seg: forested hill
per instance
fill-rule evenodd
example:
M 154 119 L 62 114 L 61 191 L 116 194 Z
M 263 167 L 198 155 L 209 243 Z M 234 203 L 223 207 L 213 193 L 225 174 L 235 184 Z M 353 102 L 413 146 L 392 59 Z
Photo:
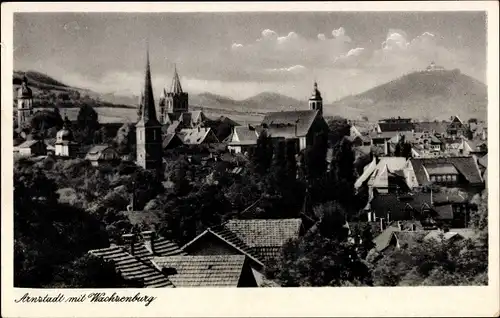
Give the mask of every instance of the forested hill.
M 453 115 L 457 115 L 463 118 L 475 118 L 486 119 L 487 109 L 487 85 L 457 70 L 424 71 L 411 73 L 387 83 L 380 85 L 362 93 L 344 98 L 334 103 L 333 107 L 339 108 L 344 107 L 354 108 L 362 115 L 375 119 L 382 117 L 402 116 L 418 119 L 448 119 Z

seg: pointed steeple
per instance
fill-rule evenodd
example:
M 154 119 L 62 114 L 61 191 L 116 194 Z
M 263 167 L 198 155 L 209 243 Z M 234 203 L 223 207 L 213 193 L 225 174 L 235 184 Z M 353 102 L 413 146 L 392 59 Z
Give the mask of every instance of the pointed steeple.
M 182 94 L 183 92 L 179 77 L 176 66 L 174 66 L 174 76 L 172 82 L 171 89 L 171 93 L 176 94 Z
M 142 113 L 139 122 L 144 124 L 155 125 L 159 126 L 160 124 L 157 119 L 152 86 L 150 65 L 149 56 L 149 45 L 148 43 L 146 54 L 146 66 L 144 86 L 143 92 L 142 105 Z

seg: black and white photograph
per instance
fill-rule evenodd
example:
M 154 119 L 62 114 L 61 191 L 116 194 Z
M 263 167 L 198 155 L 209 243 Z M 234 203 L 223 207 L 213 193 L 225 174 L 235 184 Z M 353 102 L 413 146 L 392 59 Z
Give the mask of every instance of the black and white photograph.
M 2 157 L 13 156 L 13 211 L 2 211 L 13 214 L 13 287 L 31 289 L 110 289 L 114 290 L 210 287 L 243 288 L 489 286 L 489 259 L 488 204 L 489 192 L 488 179 L 498 182 L 498 166 L 488 169 L 488 151 L 496 151 L 493 163 L 498 162 L 497 144 L 488 143 L 488 45 L 488 15 L 486 11 L 287 11 L 189 12 L 35 12 L 14 12 L 11 83 L 1 83 L 12 92 L 12 111 L 3 114 L 12 125 L 12 150 L 2 147 Z

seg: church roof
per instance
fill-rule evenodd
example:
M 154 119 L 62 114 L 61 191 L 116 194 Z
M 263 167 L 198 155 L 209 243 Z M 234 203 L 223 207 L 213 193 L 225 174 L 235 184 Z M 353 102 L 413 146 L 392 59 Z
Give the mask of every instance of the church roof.
M 172 82 L 171 89 L 171 93 L 176 94 L 182 94 L 183 92 L 179 77 L 176 67 L 174 71 L 174 76 Z
M 298 111 L 287 111 L 266 113 L 261 125 L 263 128 L 267 128 L 268 132 L 271 137 L 280 137 L 289 138 L 305 136 L 307 135 L 318 113 L 318 110 L 302 110 Z
M 147 51 L 147 58 L 145 76 L 143 95 L 142 104 L 142 113 L 139 121 L 136 126 L 161 126 L 156 116 L 156 111 L 155 106 L 152 86 L 151 79 L 151 74 L 149 58 L 149 48 Z

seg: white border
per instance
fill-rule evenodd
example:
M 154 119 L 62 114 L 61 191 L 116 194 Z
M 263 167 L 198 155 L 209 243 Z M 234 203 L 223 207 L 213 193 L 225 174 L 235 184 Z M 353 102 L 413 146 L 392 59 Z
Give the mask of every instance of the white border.
M 83 3 L 2 3 L 2 49 L 2 101 L 1 105 L 2 129 L 2 228 L 1 232 L 2 256 L 2 317 L 55 317 L 78 316 L 95 317 L 104 316 L 115 317 L 120 316 L 147 317 L 168 316 L 205 316 L 215 317 L 238 316 L 445 316 L 499 316 L 499 266 L 498 167 L 493 164 L 499 163 L 498 150 L 498 86 L 498 5 L 497 1 L 403 2 L 323 2 L 199 3 Z M 12 288 L 13 223 L 12 204 L 12 124 L 13 20 L 13 12 L 194 12 L 291 11 L 488 11 L 488 73 L 487 77 L 489 102 L 488 112 L 489 132 L 489 158 L 490 166 L 488 170 L 489 204 L 489 247 L 489 287 L 484 287 L 346 288 L 246 289 L 139 289 L 118 291 L 122 294 L 133 295 L 137 292 L 158 297 L 149 307 L 137 303 L 121 304 L 112 303 L 94 304 L 16 304 L 12 301 L 30 290 Z M 63 290 L 67 296 L 77 295 L 90 290 Z M 58 290 L 43 290 L 57 295 Z

